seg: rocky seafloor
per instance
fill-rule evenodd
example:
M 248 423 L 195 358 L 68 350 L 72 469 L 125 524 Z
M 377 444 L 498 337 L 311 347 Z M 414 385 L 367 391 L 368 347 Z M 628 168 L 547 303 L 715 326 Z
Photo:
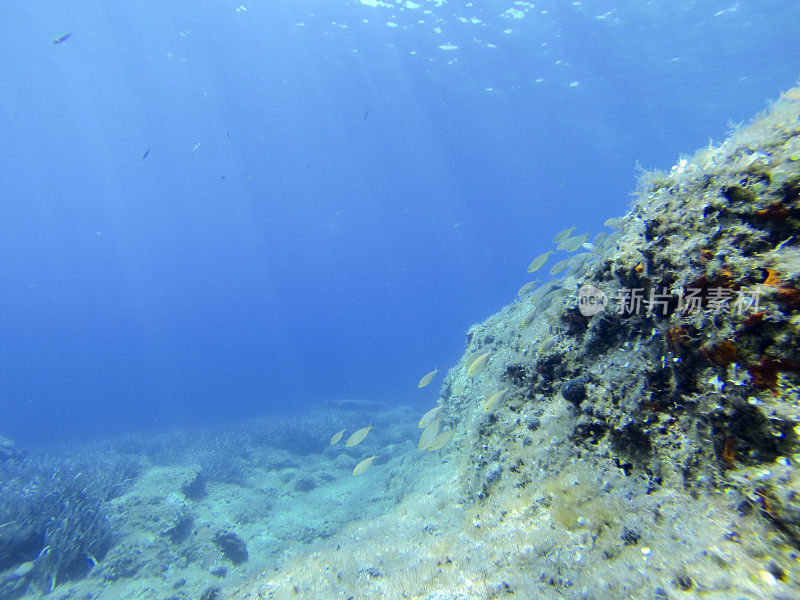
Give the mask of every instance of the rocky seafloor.
M 323 403 L 302 416 L 260 418 L 213 428 L 177 429 L 156 435 L 135 434 L 99 442 L 28 452 L 0 437 L 0 600 L 44 598 L 190 600 L 215 598 L 221 585 L 248 580 L 281 564 L 289 552 L 304 552 L 313 542 L 329 539 L 348 522 L 385 513 L 425 477 L 419 475 L 426 461 L 416 452 L 416 416 L 410 409 L 357 399 Z M 355 447 L 329 446 L 330 432 L 344 428 L 352 431 L 371 422 L 376 430 Z M 372 454 L 378 454 L 372 469 L 381 476 L 352 477 L 354 464 Z
M 470 330 L 463 359 L 447 375 L 440 399 L 445 423 L 456 430 L 435 480 L 408 496 L 380 518 L 357 521 L 310 553 L 300 553 L 277 571 L 221 593 L 223 598 L 423 598 L 427 600 L 483 598 L 570 599 L 642 598 L 789 599 L 800 597 L 800 387 L 800 90 L 794 88 L 719 145 L 711 145 L 681 159 L 670 171 L 641 174 L 630 212 L 608 223 L 618 230 L 590 248 L 592 256 L 568 259 L 569 274 L 528 294 Z M 607 295 L 606 309 L 588 317 L 579 309 L 580 287 L 590 284 Z M 479 374 L 468 375 L 470 363 L 489 350 L 490 364 Z M 485 411 L 486 399 L 507 388 L 501 404 Z
M 58 485 L 41 482 L 49 461 L 0 444 L 0 492 L 0 598 L 145 598 L 179 600 L 335 599 L 408 598 L 434 600 L 506 598 L 537 599 L 792 599 L 800 597 L 800 236 L 800 89 L 792 89 L 722 143 L 681 158 L 670 171 L 642 173 L 629 213 L 607 222 L 612 230 L 593 239 L 564 236 L 565 262 L 557 280 L 523 289 L 518 300 L 469 330 L 464 357 L 449 372 L 440 391 L 441 427 L 454 430 L 453 439 L 437 452 L 417 450 L 419 416 L 408 409 L 351 401 L 323 407 L 302 419 L 252 423 L 227 432 L 195 432 L 161 438 L 117 440 L 102 452 L 113 468 L 80 457 L 51 475 Z M 350 432 L 372 421 L 376 428 L 357 447 L 328 446 L 329 437 L 342 427 Z M 375 454 L 375 463 L 360 476 L 351 475 L 356 462 Z M 79 523 L 88 534 L 77 536 L 51 523 Z M 46 521 L 26 509 L 33 501 L 56 521 Z M 474 362 L 488 353 L 489 361 L 481 371 Z M 531 277 L 551 269 L 550 260 Z

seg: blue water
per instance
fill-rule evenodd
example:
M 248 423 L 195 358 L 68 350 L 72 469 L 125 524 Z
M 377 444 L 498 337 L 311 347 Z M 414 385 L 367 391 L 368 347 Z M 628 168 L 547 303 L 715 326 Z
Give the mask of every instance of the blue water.
M 531 258 L 547 248 L 554 233 L 570 225 L 599 232 L 605 218 L 625 212 L 637 165 L 669 169 L 680 154 L 725 137 L 730 121 L 745 120 L 800 75 L 800 45 L 795 43 L 800 7 L 794 0 L 536 2 L 520 19 L 501 17 L 513 2 L 420 2 L 420 8 L 367 6 L 357 2 L 290 0 L 239 2 L 46 2 L 26 0 L 0 6 L 0 228 L 0 434 L 29 445 L 298 411 L 327 399 L 358 398 L 429 407 L 437 396 L 437 384 L 418 391 L 416 381 L 435 366 L 445 371 L 463 352 L 466 329 L 513 299 Z

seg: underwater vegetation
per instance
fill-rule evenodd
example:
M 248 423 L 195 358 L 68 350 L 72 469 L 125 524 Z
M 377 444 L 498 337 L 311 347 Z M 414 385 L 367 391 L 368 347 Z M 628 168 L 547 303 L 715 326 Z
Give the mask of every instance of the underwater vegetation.
M 67 580 L 81 578 L 104 557 L 113 544 L 113 533 L 104 510 L 104 503 L 122 494 L 140 471 L 140 462 L 136 457 L 121 456 L 98 463 L 78 454 L 54 455 L 41 454 L 0 461 L 0 571 L 16 565 L 16 570 L 0 584 L 0 595 L 11 597 L 30 586 L 44 594 Z
M 290 549 L 299 550 L 316 540 L 327 539 L 346 523 L 392 506 L 410 488 L 407 474 L 416 468 L 398 469 L 413 446 L 412 410 L 358 399 L 323 403 L 302 417 L 253 419 L 226 427 L 177 430 L 153 436 L 129 435 L 89 445 L 65 447 L 49 454 L 25 453 L 9 440 L 0 440 L 0 598 L 53 597 L 130 597 L 131 592 L 153 598 L 219 598 L 220 582 L 241 577 L 243 573 L 277 563 Z M 339 426 L 338 443 L 346 431 L 354 431 L 355 445 L 334 447 L 324 436 Z M 372 473 L 378 463 L 388 481 L 374 487 Z M 371 433 L 373 426 L 359 427 L 369 419 L 380 433 Z
M 411 410 L 351 399 L 327 404 L 302 418 L 256 420 L 230 429 L 117 439 L 98 461 L 76 452 L 52 456 L 27 454 L 0 439 L 0 597 L 50 593 L 55 597 L 117 598 L 136 581 L 139 596 L 188 599 L 305 598 L 542 598 L 546 599 L 627 598 L 764 598 L 786 600 L 800 596 L 800 104 L 800 90 L 793 90 L 724 141 L 680 158 L 670 170 L 642 173 L 630 211 L 595 235 L 569 227 L 553 237 L 553 248 L 536 248 L 528 272 L 548 270 L 553 279 L 524 283 L 513 302 L 469 330 L 463 356 L 444 378 L 438 403 L 417 420 Z M 437 368 L 419 379 L 418 389 L 433 383 Z

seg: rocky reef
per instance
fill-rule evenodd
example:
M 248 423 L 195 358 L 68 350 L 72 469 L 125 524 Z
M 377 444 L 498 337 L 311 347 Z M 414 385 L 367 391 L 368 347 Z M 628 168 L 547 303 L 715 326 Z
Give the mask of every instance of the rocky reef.
M 795 597 L 800 579 L 796 564 L 800 540 L 798 503 L 800 322 L 800 107 L 793 90 L 718 147 L 712 145 L 680 160 L 670 172 L 650 172 L 640 176 L 635 203 L 624 217 L 614 221 L 620 233 L 583 274 L 560 282 L 570 293 L 552 303 L 529 329 L 518 326 L 526 307 L 518 303 L 471 330 L 467 356 L 488 348 L 494 352 L 493 363 L 480 381 L 464 377 L 466 361 L 451 373 L 444 403 L 453 422 L 461 421 L 462 445 L 470 457 L 462 471 L 463 494 L 473 506 L 493 507 L 491 512 L 524 497 L 531 518 L 546 513 L 562 556 L 581 552 L 583 560 L 558 570 L 570 574 L 553 579 L 551 585 L 596 597 L 667 597 L 669 593 L 687 592 Z M 487 389 L 512 388 L 502 409 L 485 416 L 474 403 Z M 588 316 L 580 308 L 583 284 L 610 299 L 606 310 Z M 638 562 L 639 580 L 628 570 Z
M 312 556 L 299 556 L 274 577 L 229 591 L 229 597 L 488 598 L 638 598 L 660 600 L 685 597 L 790 599 L 800 596 L 800 413 L 800 267 L 800 91 L 791 90 L 722 143 L 681 158 L 670 171 L 642 173 L 629 213 L 607 223 L 618 230 L 592 249 L 594 256 L 571 262 L 570 273 L 470 329 L 464 357 L 448 374 L 441 394 L 444 423 L 457 431 L 444 459 L 428 459 L 441 476 L 426 493 L 412 495 L 379 520 L 354 524 Z M 492 358 L 480 374 L 467 374 L 474 359 L 488 351 Z M 502 403 L 487 410 L 487 398 L 506 388 Z M 588 296 L 599 298 L 602 311 L 585 310 Z

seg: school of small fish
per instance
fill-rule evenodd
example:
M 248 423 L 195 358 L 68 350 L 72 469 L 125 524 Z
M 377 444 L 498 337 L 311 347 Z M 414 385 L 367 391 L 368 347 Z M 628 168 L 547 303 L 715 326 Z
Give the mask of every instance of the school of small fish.
M 374 426 L 370 425 L 357 430 L 351 434 L 345 443 L 345 447 L 352 447 L 357 445 L 363 441 Z M 355 467 L 353 471 L 353 475 L 360 475 L 371 466 L 376 457 L 374 455 L 359 462 Z M 343 429 L 334 434 L 330 440 L 329 446 L 336 445 L 343 437 L 345 430 Z
M 530 325 L 537 313 L 545 310 L 554 302 L 572 295 L 572 289 L 565 287 L 558 278 L 566 276 L 579 277 L 584 275 L 602 251 L 608 251 L 616 246 L 621 235 L 619 231 L 599 233 L 589 242 L 590 234 L 587 230 L 579 235 L 572 235 L 577 227 L 571 227 L 561 231 L 554 236 L 553 241 L 557 250 L 549 250 L 536 256 L 528 266 L 527 273 L 534 273 L 543 268 L 555 251 L 563 251 L 570 255 L 552 264 L 548 273 L 556 278 L 536 288 L 538 280 L 523 285 L 517 294 L 520 299 L 528 298 L 534 306 L 527 311 L 520 324 L 521 328 Z M 605 221 L 604 225 L 616 231 L 621 224 L 620 218 L 612 218 Z
M 442 419 L 442 406 L 436 406 L 421 417 L 418 427 L 423 430 L 420 439 L 418 446 L 420 450 L 436 451 L 442 448 L 452 439 L 454 432 L 452 428 L 440 431 L 440 426 Z M 374 426 L 370 425 L 357 430 L 349 436 L 345 444 L 346 448 L 354 447 L 363 441 Z M 377 456 L 373 455 L 358 462 L 353 469 L 353 476 L 361 475 L 372 465 Z M 438 369 L 434 369 L 423 376 L 418 384 L 419 389 L 429 385 L 438 374 Z M 346 430 L 342 429 L 333 434 L 328 445 L 335 446 L 343 437 Z M 488 351 L 481 356 L 484 366 L 488 359 Z
M 604 232 L 599 233 L 589 242 L 589 231 L 575 236 L 571 235 L 577 227 L 571 227 L 558 232 L 553 239 L 556 249 L 572 255 L 557 262 L 550 268 L 549 273 L 556 276 L 565 273 L 570 276 L 578 276 L 585 271 L 601 250 L 609 250 L 617 244 L 620 235 L 618 231 L 608 234 Z M 554 279 L 538 287 L 539 280 L 530 281 L 522 285 L 517 294 L 520 299 L 527 297 L 533 305 L 525 314 L 519 326 L 525 327 L 531 324 L 539 313 L 543 311 L 554 301 L 562 300 L 572 295 L 571 290 Z M 420 419 L 418 426 L 421 432 L 417 448 L 422 451 L 436 451 L 444 447 L 453 439 L 456 430 L 452 427 L 441 429 L 443 418 L 443 407 L 439 405 L 425 412 Z M 472 378 L 485 371 L 492 357 L 492 349 L 480 348 L 466 359 L 467 375 Z M 506 387 L 485 398 L 484 412 L 494 411 L 502 406 L 510 389 Z M 346 448 L 355 447 L 365 439 L 373 427 L 369 425 L 357 430 L 349 436 L 345 443 Z M 528 266 L 528 273 L 539 271 L 548 261 L 554 250 L 548 250 L 535 257 Z M 354 476 L 361 475 L 372 466 L 377 456 L 373 454 L 357 463 L 352 471 Z M 424 374 L 417 384 L 418 389 L 427 387 L 439 373 L 438 368 Z M 551 347 L 556 343 L 556 336 L 547 336 L 539 346 L 543 351 Z M 331 447 L 341 441 L 345 433 L 345 429 L 335 432 L 330 440 Z M 616 230 L 621 223 L 619 219 L 609 219 L 604 225 Z M 199 147 L 198 142 L 193 150 L 193 155 Z M 585 250 L 576 254 L 579 249 Z

